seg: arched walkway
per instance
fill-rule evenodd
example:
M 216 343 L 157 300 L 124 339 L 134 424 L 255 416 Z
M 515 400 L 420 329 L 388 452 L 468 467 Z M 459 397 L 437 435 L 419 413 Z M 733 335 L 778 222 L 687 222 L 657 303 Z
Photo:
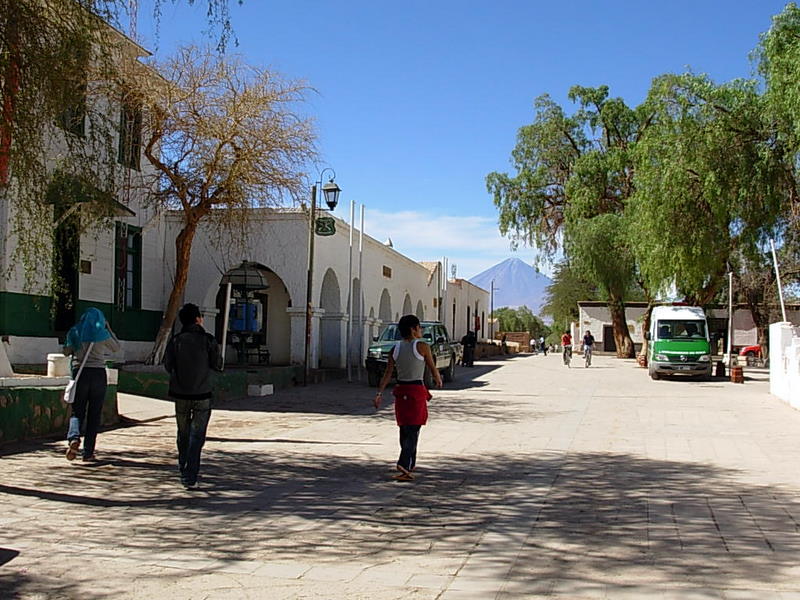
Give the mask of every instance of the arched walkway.
M 381 295 L 379 306 L 378 318 L 382 320 L 385 323 L 391 322 L 392 318 L 391 297 L 387 289 L 384 288 Z
M 329 268 L 325 273 L 322 284 L 319 305 L 325 312 L 322 316 L 320 326 L 320 343 L 319 368 L 337 368 L 341 367 L 342 349 L 342 325 L 341 292 L 337 277 L 333 269 Z
M 409 294 L 406 292 L 404 299 L 402 313 L 404 315 L 412 314 L 413 307 L 412 306 L 412 302 Z
M 290 305 L 290 296 L 282 279 L 268 267 L 259 263 L 247 262 L 248 268 L 253 269 L 253 284 L 238 285 L 233 281 L 225 362 L 232 364 L 265 364 L 268 356 L 270 365 L 289 365 L 290 359 L 291 325 L 287 309 Z M 216 286 L 214 306 L 219 310 L 212 326 L 216 339 L 221 340 L 223 335 L 226 291 L 227 285 L 223 283 L 227 276 L 241 267 L 236 267 L 227 272 Z
M 363 314 L 364 308 L 364 299 L 361 292 L 361 284 L 359 278 L 354 278 L 352 288 L 352 297 L 356 299 L 352 309 L 352 327 L 350 353 L 351 364 L 360 364 L 366 352 L 366 346 L 367 342 L 364 339 L 364 325 L 365 315 Z M 350 298 L 348 298 L 348 312 L 350 312 Z

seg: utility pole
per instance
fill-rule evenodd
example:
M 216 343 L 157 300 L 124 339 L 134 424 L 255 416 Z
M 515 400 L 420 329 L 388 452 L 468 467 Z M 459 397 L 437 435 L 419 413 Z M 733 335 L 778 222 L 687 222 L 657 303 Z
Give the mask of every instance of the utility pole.
M 490 286 L 490 339 L 493 340 L 494 338 L 494 318 L 493 314 L 494 308 L 493 309 L 494 304 L 493 300 L 495 287 L 494 284 L 494 279 L 492 279 Z

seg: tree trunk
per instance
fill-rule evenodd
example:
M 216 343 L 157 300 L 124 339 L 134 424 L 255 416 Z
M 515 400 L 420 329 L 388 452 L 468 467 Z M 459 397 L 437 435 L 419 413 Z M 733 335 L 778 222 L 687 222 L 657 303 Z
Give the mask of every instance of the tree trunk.
M 642 324 L 642 337 L 643 341 L 639 357 L 645 357 L 645 361 L 648 354 L 649 343 L 647 339 L 647 333 L 649 332 L 652 319 L 652 310 L 654 306 L 654 303 L 651 299 L 648 304 Z
M 170 338 L 173 325 L 182 301 L 188 279 L 192 242 L 197 229 L 198 219 L 190 219 L 176 238 L 176 258 L 175 277 L 173 286 L 152 351 L 145 363 L 155 365 L 162 362 L 166 346 Z
M 613 331 L 618 358 L 635 358 L 634 345 L 629 332 L 626 318 L 624 301 L 612 295 L 609 299 L 608 305 L 611 316 Z

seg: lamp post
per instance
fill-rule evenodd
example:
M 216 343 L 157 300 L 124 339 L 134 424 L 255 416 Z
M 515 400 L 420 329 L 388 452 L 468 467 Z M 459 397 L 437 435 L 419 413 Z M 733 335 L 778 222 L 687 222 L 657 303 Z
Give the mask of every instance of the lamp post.
M 490 286 L 490 339 L 494 341 L 494 291 L 500 288 L 496 288 L 494 284 L 494 279 L 492 278 Z
M 336 176 L 335 171 L 330 168 L 325 168 L 320 173 L 320 180 L 313 184 L 311 190 L 311 202 L 309 222 L 308 257 L 306 300 L 305 344 L 304 353 L 304 386 L 308 383 L 310 367 L 310 351 L 312 326 L 312 294 L 314 259 L 314 249 L 316 222 L 317 189 L 319 185 L 324 195 L 325 201 L 330 210 L 334 210 L 338 202 L 338 197 L 341 190 L 334 180 Z M 329 170 L 334 175 L 322 186 L 322 174 Z

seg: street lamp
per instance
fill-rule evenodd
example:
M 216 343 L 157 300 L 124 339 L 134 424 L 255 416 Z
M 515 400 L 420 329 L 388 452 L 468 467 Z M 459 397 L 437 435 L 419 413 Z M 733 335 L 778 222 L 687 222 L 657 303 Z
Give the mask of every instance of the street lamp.
M 336 174 L 332 168 L 325 168 L 319 173 L 320 179 L 311 186 L 311 202 L 309 222 L 308 262 L 306 300 L 305 344 L 304 353 L 304 385 L 307 385 L 310 369 L 310 361 L 309 356 L 310 352 L 312 324 L 312 293 L 314 258 L 314 249 L 316 222 L 317 192 L 319 185 L 324 196 L 325 202 L 331 212 L 337 206 L 339 194 L 341 190 L 334 181 Z M 326 171 L 330 171 L 332 176 L 326 184 L 322 185 L 322 176 Z

